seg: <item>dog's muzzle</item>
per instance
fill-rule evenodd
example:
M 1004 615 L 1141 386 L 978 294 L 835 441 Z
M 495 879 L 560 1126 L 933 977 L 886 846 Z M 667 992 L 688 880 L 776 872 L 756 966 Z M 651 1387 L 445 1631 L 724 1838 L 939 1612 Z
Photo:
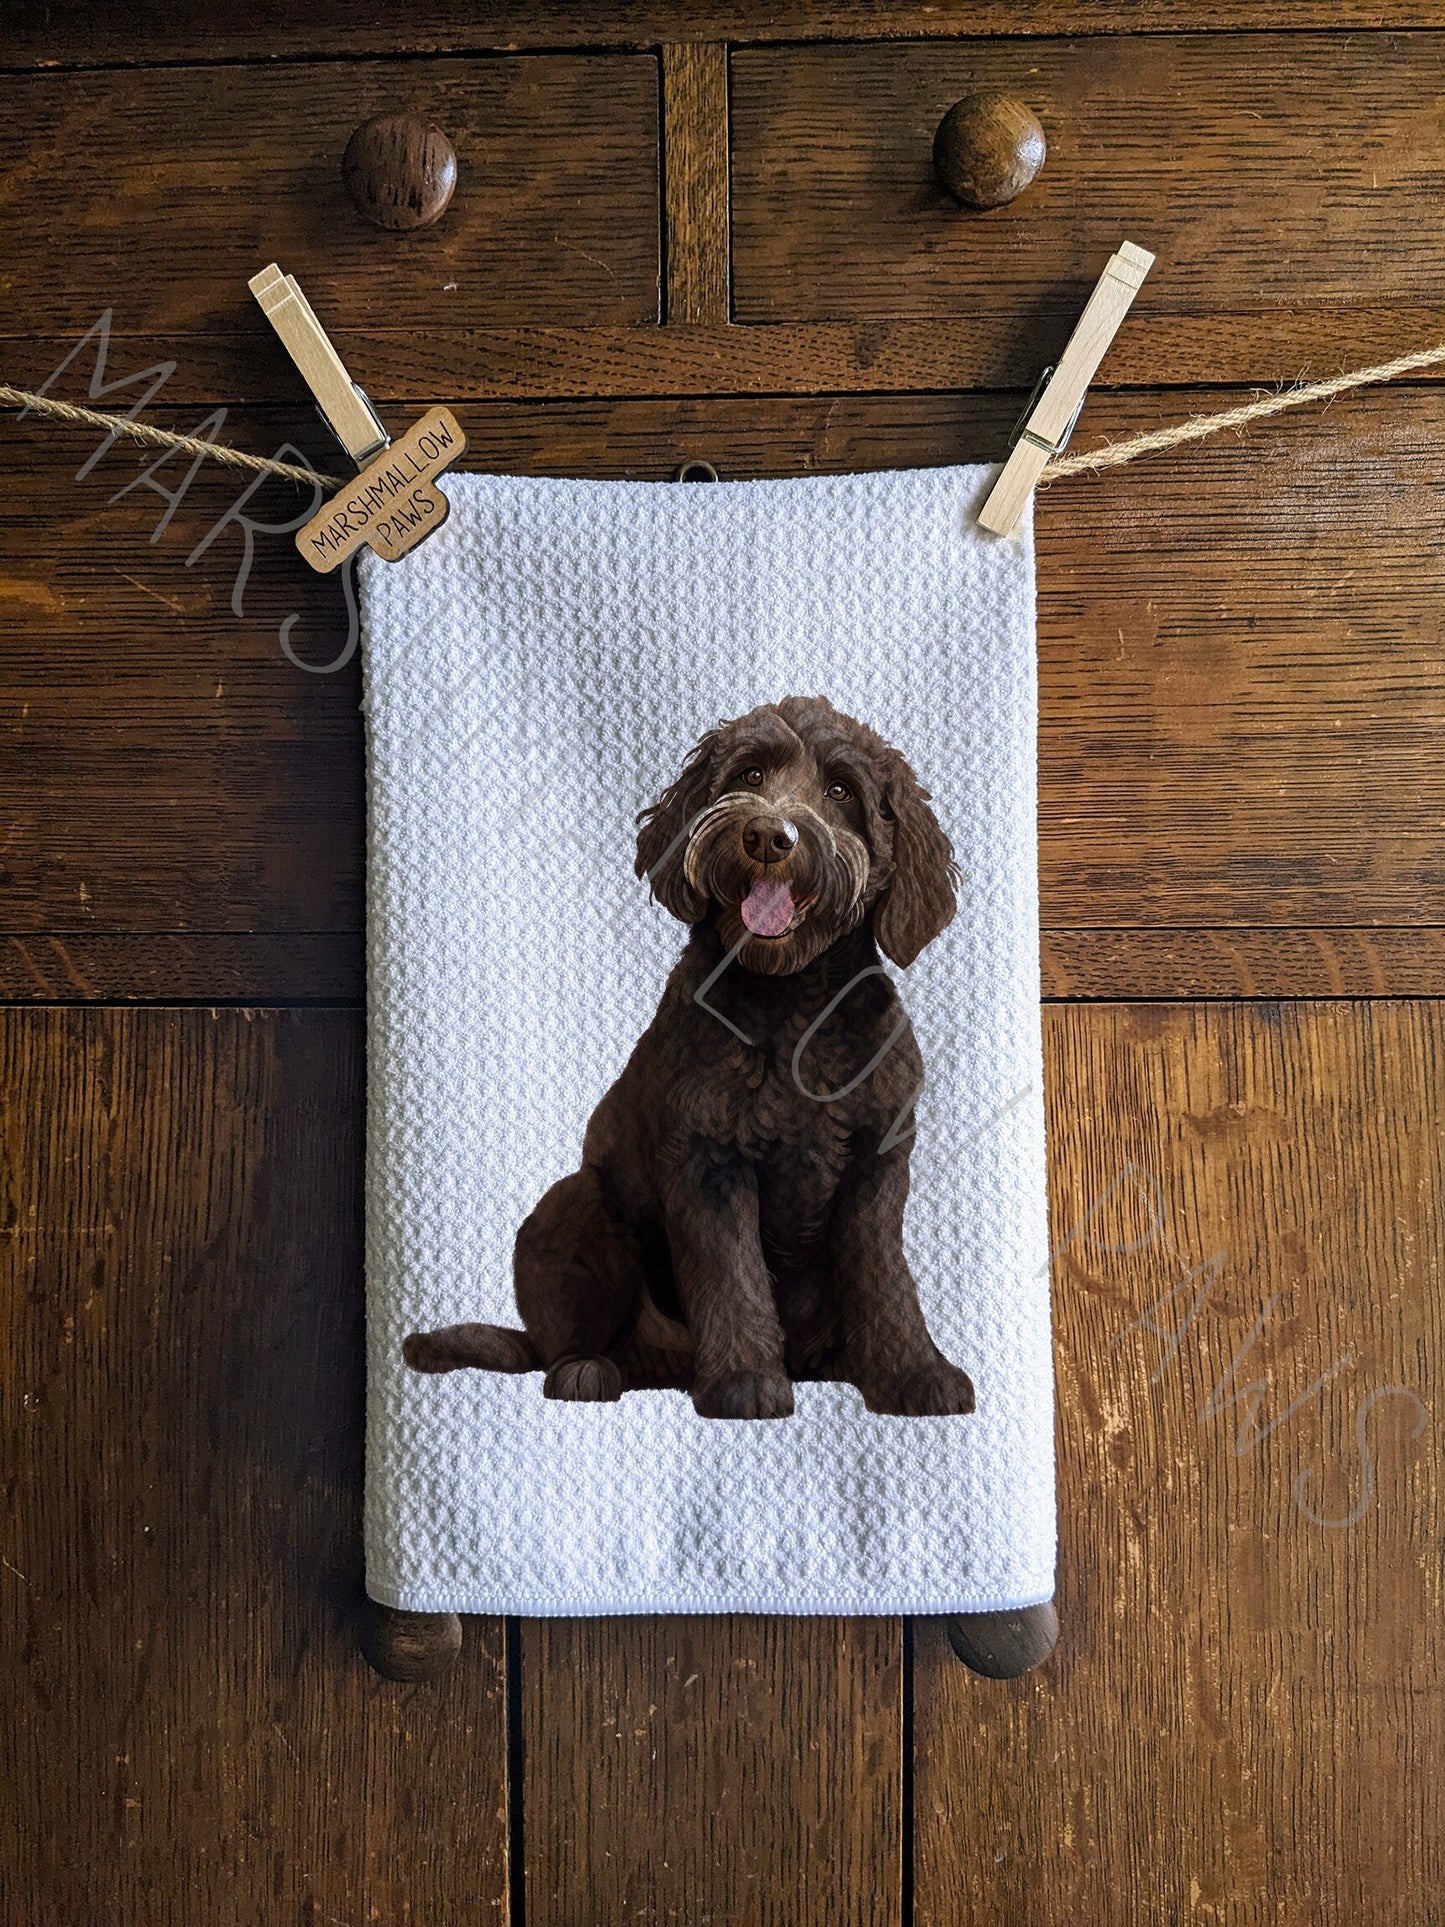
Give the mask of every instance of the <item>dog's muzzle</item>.
M 691 888 L 713 901 L 736 904 L 744 927 L 755 937 L 773 941 L 794 932 L 816 907 L 827 911 L 838 935 L 860 917 L 869 864 L 867 848 L 849 831 L 840 832 L 807 806 L 788 802 L 788 810 L 758 811 L 755 798 L 730 793 L 699 813 L 690 830 L 683 871 Z

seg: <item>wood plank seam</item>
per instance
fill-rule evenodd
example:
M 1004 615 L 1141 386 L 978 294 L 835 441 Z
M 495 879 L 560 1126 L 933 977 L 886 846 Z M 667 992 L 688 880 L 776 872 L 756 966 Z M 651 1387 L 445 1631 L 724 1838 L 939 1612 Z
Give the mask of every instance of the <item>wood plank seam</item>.
M 1044 1002 L 1292 1001 L 1445 996 L 1445 930 L 1438 926 L 1203 926 L 1071 927 L 1047 923 L 1040 933 L 1041 996 Z M 329 931 L 177 932 L 106 930 L 0 931 L 0 1006 L 141 1005 L 163 1007 L 358 1007 L 364 999 L 364 947 L 360 929 L 339 927 Z

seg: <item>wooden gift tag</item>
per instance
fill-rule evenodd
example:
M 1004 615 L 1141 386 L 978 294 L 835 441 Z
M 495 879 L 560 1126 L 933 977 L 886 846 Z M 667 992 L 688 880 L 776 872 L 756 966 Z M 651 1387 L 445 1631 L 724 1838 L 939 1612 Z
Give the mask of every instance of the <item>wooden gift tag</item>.
M 336 568 L 365 544 L 385 561 L 397 561 L 443 525 L 449 512 L 448 498 L 434 485 L 437 478 L 466 451 L 466 437 L 449 409 L 438 405 L 421 416 L 400 440 L 381 451 L 348 486 L 329 501 L 296 533 L 296 545 L 313 569 L 326 574 Z
M 297 281 L 273 262 L 253 276 L 248 285 L 291 357 L 331 429 L 361 470 L 356 479 L 325 505 L 295 536 L 297 547 L 315 571 L 330 573 L 365 544 L 386 561 L 398 560 L 443 525 L 449 512 L 448 500 L 435 486 L 436 479 L 466 451 L 466 438 L 453 414 L 441 405 L 423 415 L 397 444 L 390 444 L 386 428 L 366 395 L 353 381 Z

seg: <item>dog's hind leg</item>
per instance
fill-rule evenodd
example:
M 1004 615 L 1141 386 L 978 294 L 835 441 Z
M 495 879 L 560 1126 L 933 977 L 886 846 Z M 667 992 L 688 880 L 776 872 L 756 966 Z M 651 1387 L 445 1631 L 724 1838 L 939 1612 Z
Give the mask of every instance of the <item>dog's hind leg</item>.
M 468 1367 L 507 1373 L 522 1373 L 540 1368 L 541 1362 L 524 1332 L 487 1324 L 464 1324 L 429 1332 L 412 1333 L 402 1343 L 405 1362 L 418 1372 L 437 1373 Z
M 547 1371 L 543 1391 L 552 1398 L 583 1401 L 613 1401 L 624 1391 L 622 1349 L 635 1321 L 644 1282 L 639 1240 L 611 1206 L 596 1170 L 586 1166 L 550 1187 L 518 1232 L 514 1258 L 515 1293 L 530 1345 Z

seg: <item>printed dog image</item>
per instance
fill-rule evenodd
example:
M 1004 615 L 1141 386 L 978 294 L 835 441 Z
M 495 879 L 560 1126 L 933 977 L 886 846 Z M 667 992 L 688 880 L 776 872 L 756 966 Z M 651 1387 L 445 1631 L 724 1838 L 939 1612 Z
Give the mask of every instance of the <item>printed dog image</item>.
M 415 1370 L 544 1371 L 547 1397 L 604 1402 L 639 1387 L 684 1389 L 704 1418 L 765 1419 L 791 1415 L 795 1380 L 832 1380 L 856 1385 L 871 1412 L 904 1415 L 968 1414 L 975 1404 L 970 1378 L 932 1343 L 902 1246 L 914 1104 L 924 1077 L 912 1026 L 878 953 L 906 968 L 955 915 L 958 874 L 950 845 L 904 755 L 822 698 L 787 697 L 706 734 L 660 801 L 641 814 L 635 871 L 691 933 L 651 1023 L 588 1123 L 580 1170 L 550 1188 L 517 1233 L 513 1275 L 522 1331 L 475 1323 L 408 1337 L 403 1354 Z

